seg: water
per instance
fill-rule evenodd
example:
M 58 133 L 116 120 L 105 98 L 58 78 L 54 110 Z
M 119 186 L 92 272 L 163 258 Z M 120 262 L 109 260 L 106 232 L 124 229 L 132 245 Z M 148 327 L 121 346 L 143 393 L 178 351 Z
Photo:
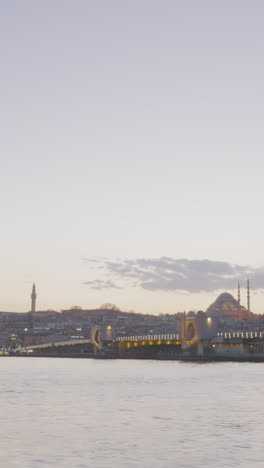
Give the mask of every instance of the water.
M 262 467 L 264 434 L 263 407 L 264 363 L 182 363 L 174 361 L 138 361 L 25 358 L 0 358 L 1 381 L 0 418 L 1 425 L 0 454 L 0 467 L 43 468 L 47 467 L 66 468 L 133 468 L 212 467 L 216 468 L 231 467 Z

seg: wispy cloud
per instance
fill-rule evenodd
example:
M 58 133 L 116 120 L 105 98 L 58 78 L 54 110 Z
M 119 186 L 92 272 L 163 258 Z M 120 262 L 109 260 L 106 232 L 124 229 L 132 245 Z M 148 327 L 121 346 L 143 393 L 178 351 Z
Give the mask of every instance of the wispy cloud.
M 109 280 L 104 280 L 94 279 L 96 280 L 87 281 L 82 284 L 88 285 L 91 289 L 97 290 L 108 289 L 120 289 L 120 287 L 116 285 L 113 281 Z
M 204 259 L 200 260 L 180 259 L 176 259 L 169 257 L 162 257 L 160 258 L 116 259 L 115 260 L 103 259 L 98 259 L 97 266 L 103 268 L 105 275 L 114 279 L 115 283 L 108 280 L 97 280 L 85 283 L 96 289 L 101 289 L 111 287 L 118 287 L 116 283 L 127 283 L 131 286 L 137 286 L 150 291 L 181 291 L 196 292 L 205 291 L 210 292 L 221 289 L 233 289 L 236 285 L 238 280 L 242 281 L 250 278 L 253 289 L 260 289 L 264 288 L 264 267 L 256 268 L 250 266 L 236 265 L 227 262 Z M 84 260 L 89 263 L 89 258 Z

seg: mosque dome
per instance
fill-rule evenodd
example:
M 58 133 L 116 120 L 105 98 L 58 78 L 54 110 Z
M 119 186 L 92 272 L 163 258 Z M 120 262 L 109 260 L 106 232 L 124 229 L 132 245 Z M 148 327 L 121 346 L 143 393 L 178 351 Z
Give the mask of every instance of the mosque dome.
M 207 314 L 212 314 L 221 312 L 228 316 L 228 315 L 233 316 L 234 312 L 238 311 L 245 310 L 245 307 L 241 306 L 240 303 L 229 293 L 225 292 L 221 294 L 220 294 L 216 300 L 209 306 L 207 310 Z

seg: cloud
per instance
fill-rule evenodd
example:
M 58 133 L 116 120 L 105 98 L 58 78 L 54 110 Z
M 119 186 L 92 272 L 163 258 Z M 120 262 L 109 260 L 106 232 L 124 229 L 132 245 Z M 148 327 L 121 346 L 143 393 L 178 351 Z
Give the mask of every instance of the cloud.
M 101 263 L 107 260 L 107 258 L 105 257 L 96 256 L 92 257 L 83 257 L 82 260 L 84 263 L 91 264 L 103 264 Z
M 198 292 L 203 291 L 210 292 L 222 289 L 233 289 L 237 286 L 237 282 L 241 280 L 241 286 L 247 278 L 251 279 L 252 289 L 260 289 L 264 288 L 264 267 L 258 268 L 240 265 L 234 265 L 230 263 L 222 261 L 214 261 L 206 259 L 198 260 L 184 259 L 176 259 L 169 257 L 162 257 L 159 258 L 117 259 L 113 260 L 105 259 L 99 259 L 98 264 L 108 277 L 114 278 L 115 282 L 124 283 L 124 282 L 130 286 L 139 287 L 151 291 L 175 291 Z M 114 286 L 109 286 L 112 282 L 108 281 L 96 280 L 95 285 L 95 289 L 102 289 L 105 287 L 118 287 L 114 282 Z
M 103 280 L 95 279 L 97 280 L 87 281 L 82 284 L 88 285 L 91 289 L 97 290 L 110 289 L 110 288 L 115 289 L 122 289 L 115 284 L 115 283 L 110 280 Z

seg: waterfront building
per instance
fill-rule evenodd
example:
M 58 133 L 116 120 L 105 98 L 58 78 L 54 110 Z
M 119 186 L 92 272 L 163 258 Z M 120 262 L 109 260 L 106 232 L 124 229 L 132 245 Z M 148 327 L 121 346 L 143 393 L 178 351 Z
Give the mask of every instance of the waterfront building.
M 239 320 L 247 320 L 255 318 L 257 314 L 253 314 L 249 309 L 250 300 L 249 297 L 249 289 L 248 287 L 247 298 L 248 306 L 247 308 L 240 303 L 240 287 L 238 290 L 238 299 L 235 299 L 230 293 L 226 292 L 220 294 L 214 302 L 210 305 L 206 311 L 206 315 L 216 317 L 222 321 Z

